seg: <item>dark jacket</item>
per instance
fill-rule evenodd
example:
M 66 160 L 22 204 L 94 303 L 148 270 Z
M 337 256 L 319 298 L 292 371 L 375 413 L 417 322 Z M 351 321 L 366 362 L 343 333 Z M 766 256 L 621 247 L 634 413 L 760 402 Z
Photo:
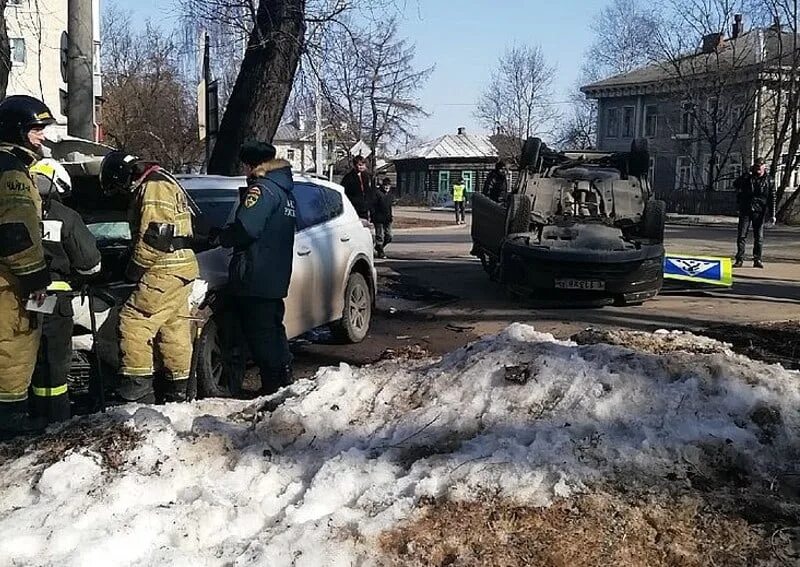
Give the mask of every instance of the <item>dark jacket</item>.
M 286 297 L 291 276 L 296 219 L 296 210 L 290 164 L 283 160 L 273 160 L 257 167 L 248 181 L 248 187 L 243 191 L 234 222 L 226 227 L 220 235 L 220 244 L 234 249 L 229 269 L 228 291 L 235 296 L 281 299 Z
M 101 268 L 101 256 L 94 237 L 85 224 L 78 213 L 63 204 L 59 201 L 52 198 L 44 203 L 42 228 L 44 252 L 53 282 L 72 280 L 76 276 L 90 276 L 99 273 Z
M 754 175 L 749 171 L 737 179 L 734 183 L 734 187 L 736 191 L 736 198 L 740 214 L 751 214 L 764 217 L 768 219 L 775 216 L 776 189 L 772 178 L 767 174 L 760 177 Z
M 377 190 L 373 201 L 371 213 L 371 221 L 375 224 L 389 224 L 393 222 L 392 210 L 393 202 L 393 197 L 390 191 Z
M 483 194 L 489 196 L 492 200 L 497 201 L 507 192 L 507 180 L 506 175 L 495 169 L 490 172 L 483 186 Z
M 366 172 L 360 173 L 353 169 L 344 176 L 341 183 L 345 190 L 345 193 L 354 207 L 359 217 L 367 219 L 375 196 L 375 191 L 370 178 Z

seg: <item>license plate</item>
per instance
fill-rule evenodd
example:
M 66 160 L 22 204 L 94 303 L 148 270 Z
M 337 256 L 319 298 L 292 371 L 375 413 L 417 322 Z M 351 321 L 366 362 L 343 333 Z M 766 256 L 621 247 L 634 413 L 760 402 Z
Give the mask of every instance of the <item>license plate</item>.
M 569 279 L 555 279 L 555 288 L 559 289 L 582 290 L 601 291 L 605 290 L 605 282 L 601 280 Z

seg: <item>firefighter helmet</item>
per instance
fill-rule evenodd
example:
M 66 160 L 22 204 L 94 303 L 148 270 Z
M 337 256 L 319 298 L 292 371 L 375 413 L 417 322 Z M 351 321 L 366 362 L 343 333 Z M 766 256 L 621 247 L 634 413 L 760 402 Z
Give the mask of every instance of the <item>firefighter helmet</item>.
M 6 98 L 0 104 L 0 141 L 22 146 L 34 150 L 28 139 L 28 132 L 34 128 L 43 128 L 56 122 L 50 110 L 41 100 L 25 95 L 14 95 Z
M 112 151 L 104 157 L 101 165 L 100 176 L 100 182 L 103 192 L 108 195 L 112 195 L 121 192 L 129 191 L 133 185 L 134 170 L 137 163 L 140 161 L 138 157 L 123 151 Z

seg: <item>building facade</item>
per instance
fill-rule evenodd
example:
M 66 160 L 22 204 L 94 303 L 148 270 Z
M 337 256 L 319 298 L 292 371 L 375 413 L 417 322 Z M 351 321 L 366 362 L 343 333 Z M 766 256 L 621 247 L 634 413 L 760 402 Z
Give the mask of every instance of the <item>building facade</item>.
M 772 114 L 769 80 L 765 75 L 770 57 L 774 58 L 782 31 L 756 30 L 716 42 L 706 42 L 712 49 L 687 56 L 682 60 L 652 65 L 581 87 L 582 92 L 597 102 L 597 148 L 602 151 L 620 152 L 629 151 L 634 139 L 647 139 L 650 152 L 650 182 L 658 197 L 666 200 L 670 211 L 699 214 L 734 214 L 736 209 L 733 181 L 752 164 L 755 157 L 768 154 L 771 124 L 764 118 Z M 798 184 L 798 172 L 790 172 L 789 191 L 793 190 Z M 787 159 L 782 153 L 772 152 L 782 160 Z M 778 163 L 779 176 L 785 174 Z
M 488 175 L 499 158 L 500 153 L 487 136 L 468 134 L 464 128 L 459 128 L 457 134 L 448 134 L 423 144 L 393 158 L 397 177 L 397 191 L 399 196 L 416 196 L 432 205 L 440 205 L 452 200 L 452 189 L 459 179 L 463 180 L 468 195 L 475 191 L 480 191 Z
M 66 115 L 67 95 L 66 70 L 61 63 L 66 60 L 62 53 L 67 47 L 67 0 L 7 0 L 5 15 L 11 49 L 11 69 L 9 75 L 8 95 L 29 95 L 44 100 L 54 114 L 57 124 L 48 129 L 48 136 L 58 138 L 67 134 L 67 119 Z M 100 0 L 93 0 L 93 19 L 91 23 L 94 37 L 94 82 L 96 139 L 102 138 L 101 128 L 102 86 L 100 63 Z

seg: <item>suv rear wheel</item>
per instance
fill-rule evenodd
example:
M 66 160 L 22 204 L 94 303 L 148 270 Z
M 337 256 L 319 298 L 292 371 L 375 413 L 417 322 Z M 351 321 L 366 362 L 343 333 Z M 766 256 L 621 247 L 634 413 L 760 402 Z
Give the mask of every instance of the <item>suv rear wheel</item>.
M 356 271 L 349 276 L 345 290 L 343 318 L 331 325 L 331 330 L 335 338 L 341 342 L 354 343 L 361 342 L 366 336 L 369 330 L 372 312 L 372 299 L 370 289 L 364 276 Z

